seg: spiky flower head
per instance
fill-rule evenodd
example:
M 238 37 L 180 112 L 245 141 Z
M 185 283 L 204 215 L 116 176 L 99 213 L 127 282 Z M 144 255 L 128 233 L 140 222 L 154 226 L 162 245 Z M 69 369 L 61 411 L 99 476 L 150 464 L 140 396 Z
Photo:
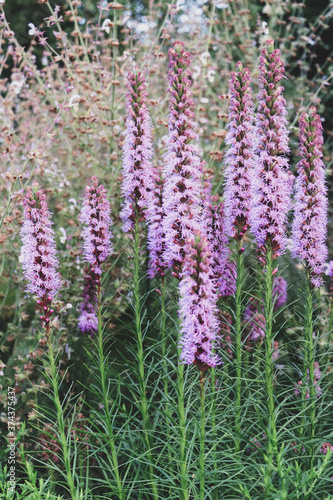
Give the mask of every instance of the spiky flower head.
M 79 217 L 79 221 L 87 226 L 82 229 L 82 236 L 84 243 L 83 249 L 85 260 L 91 264 L 91 272 L 98 276 L 102 273 L 101 265 L 113 251 L 111 240 L 112 235 L 111 230 L 112 221 L 110 204 L 106 196 L 106 188 L 102 185 L 98 186 L 98 181 L 97 177 L 92 177 L 89 184 L 85 187 L 85 196 L 82 208 Z
M 225 142 L 228 146 L 225 157 L 225 191 L 224 195 L 225 199 L 226 232 L 228 236 L 241 240 L 248 229 L 251 201 L 252 172 L 254 165 L 254 149 L 255 145 L 254 120 L 250 71 L 239 62 L 236 65 L 236 72 L 232 73 L 230 85 L 229 124 Z
M 163 181 L 161 173 L 157 167 L 152 170 L 152 180 L 154 184 L 154 188 L 148 193 L 147 219 L 148 223 L 148 230 L 147 241 L 149 252 L 148 274 L 150 278 L 152 278 L 157 275 L 164 276 L 165 264 L 164 265 L 163 255 L 165 243 L 164 227 L 163 226 L 164 214 L 162 197 Z
M 96 281 L 98 281 L 98 277 L 87 268 L 85 271 L 83 295 L 83 301 L 80 307 L 80 314 L 78 322 L 78 326 L 81 332 L 93 334 L 97 330 L 98 326 L 98 320 L 96 312 L 97 292 Z
M 59 289 L 61 285 L 60 275 L 57 270 L 59 265 L 56 255 L 56 246 L 54 238 L 54 232 L 51 227 L 52 226 L 51 215 L 48 209 L 45 192 L 41 189 L 37 190 L 37 185 L 34 190 L 29 190 L 23 198 L 24 220 L 20 235 L 21 235 L 22 245 L 20 259 L 22 264 L 24 277 L 28 282 L 27 287 L 27 291 L 39 298 L 38 303 L 48 310 L 48 306 Z
M 236 283 L 237 275 L 235 263 L 231 259 L 231 253 L 228 244 L 228 237 L 226 233 L 225 220 L 224 203 L 214 205 L 215 197 L 212 197 L 210 201 L 206 201 L 202 216 L 202 224 L 210 244 L 211 256 L 211 270 L 214 278 L 218 286 L 219 295 L 226 296 L 234 295 L 236 288 Z
M 273 40 L 269 40 L 267 49 L 263 49 L 260 61 L 258 108 L 256 117 L 257 135 L 257 156 L 256 167 L 253 174 L 253 205 L 251 211 L 251 227 L 259 247 L 263 247 L 263 255 L 268 247 L 272 250 L 273 259 L 284 251 L 286 243 L 286 228 L 287 216 L 290 205 L 291 177 L 288 172 L 289 165 L 287 156 L 289 152 L 288 140 L 286 103 L 282 93 L 284 89 L 280 83 L 285 71 L 283 63 L 280 57 L 280 51 L 274 48 Z
M 126 107 L 127 113 L 125 137 L 123 152 L 123 172 L 122 193 L 124 198 L 123 205 L 120 216 L 123 222 L 123 230 L 131 233 L 134 229 L 135 221 L 140 221 L 145 214 L 145 209 L 147 205 L 147 192 L 152 188 L 151 183 L 151 173 L 152 165 L 151 160 L 153 155 L 151 126 L 151 119 L 147 107 L 147 98 L 145 78 L 143 74 L 139 71 L 136 73 L 129 72 L 127 79 L 127 86 L 128 90 Z
M 188 68 L 190 61 L 190 55 L 183 47 L 183 42 L 175 42 L 169 52 L 169 74 L 168 72 L 170 98 L 169 119 L 169 134 L 167 142 L 167 151 L 164 158 L 165 166 L 164 172 L 165 182 L 163 196 L 165 218 L 164 220 L 165 246 L 164 259 L 167 267 L 174 266 L 181 267 L 185 255 L 184 248 L 186 240 L 193 235 L 195 230 L 200 230 L 199 220 L 200 216 L 199 206 L 202 195 L 202 186 L 201 182 L 202 174 L 200 155 L 200 149 L 198 144 L 197 125 L 194 120 L 194 114 L 190 107 L 193 105 L 191 88 L 190 72 Z
M 323 143 L 322 127 L 320 117 L 316 112 L 316 107 L 310 107 L 309 113 L 303 113 L 300 119 L 300 151 L 301 161 L 295 166 L 298 174 L 295 187 L 295 196 L 296 200 L 294 217 L 292 229 L 293 249 L 293 256 L 302 259 L 310 275 L 312 285 L 319 288 L 322 284 L 322 275 L 328 252 L 326 244 L 328 202 L 327 197 L 327 189 L 325 185 L 325 170 L 322 151 Z
M 219 323 L 217 319 L 217 309 L 216 304 L 217 300 L 216 287 L 211 275 L 211 258 L 208 239 L 197 230 L 194 235 L 185 242 L 185 257 L 179 287 L 180 299 L 179 303 L 180 307 L 179 314 L 181 321 L 181 333 L 180 346 L 181 350 L 180 361 L 186 364 L 196 364 L 199 370 L 203 371 L 220 363 L 219 357 L 213 351 L 219 331 Z

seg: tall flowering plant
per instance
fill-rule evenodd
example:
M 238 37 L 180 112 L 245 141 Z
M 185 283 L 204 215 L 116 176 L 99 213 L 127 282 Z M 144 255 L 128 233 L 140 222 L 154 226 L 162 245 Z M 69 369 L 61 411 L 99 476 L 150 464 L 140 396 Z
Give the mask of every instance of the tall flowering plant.
M 22 263 L 24 277 L 28 280 L 27 291 L 38 297 L 37 303 L 42 312 L 40 319 L 45 330 L 48 349 L 47 374 L 53 390 L 53 401 L 55 405 L 59 435 L 65 468 L 65 475 L 72 498 L 76 497 L 77 493 L 70 461 L 70 450 L 67 437 L 65 433 L 65 421 L 59 394 L 58 373 L 53 345 L 50 321 L 53 311 L 51 304 L 52 300 L 61 286 L 61 280 L 58 270 L 59 264 L 56 255 L 56 246 L 52 227 L 51 215 L 48 209 L 45 192 L 34 185 L 33 190 L 29 190 L 23 198 L 24 220 L 21 230 L 22 249 L 20 259 Z
M 152 497 L 157 499 L 158 495 L 152 460 L 149 430 L 149 418 L 147 405 L 146 386 L 147 381 L 145 376 L 141 310 L 139 277 L 140 257 L 140 223 L 144 218 L 152 223 L 154 217 L 153 212 L 157 205 L 154 197 L 156 186 L 156 177 L 151 160 L 153 155 L 151 127 L 151 119 L 147 107 L 147 94 L 145 90 L 146 85 L 144 75 L 139 71 L 135 73 L 129 72 L 127 79 L 127 97 L 126 108 L 127 114 L 124 146 L 123 151 L 123 174 L 122 191 L 124 199 L 121 215 L 124 231 L 130 233 L 134 241 L 133 247 L 134 251 L 133 267 L 135 329 L 137 340 L 137 351 L 140 398 L 140 405 L 145 443 L 149 461 L 149 471 L 151 478 Z M 155 273 L 155 265 L 150 266 L 151 276 Z M 153 238 L 149 232 L 149 241 Z
M 315 107 L 310 107 L 309 111 L 301 115 L 299 126 L 300 130 L 299 139 L 300 143 L 299 154 L 301 158 L 296 168 L 298 174 L 295 187 L 295 211 L 292 229 L 293 249 L 293 256 L 301 259 L 305 267 L 307 278 L 307 288 L 305 306 L 305 344 L 302 393 L 303 406 L 305 406 L 305 400 L 310 396 L 311 405 L 309 410 L 310 426 L 310 446 L 311 466 L 313 466 L 314 454 L 314 446 L 316 415 L 315 401 L 317 392 L 316 383 L 314 353 L 313 326 L 313 305 L 314 291 L 322 285 L 322 275 L 328 252 L 326 244 L 328 203 L 327 196 L 327 189 L 325 185 L 325 170 L 322 151 L 323 143 L 323 138 L 321 121 Z M 305 389 L 308 383 L 309 389 Z
M 286 103 L 282 93 L 284 89 L 280 83 L 284 76 L 285 71 L 279 49 L 274 49 L 274 40 L 267 40 L 267 49 L 263 49 L 260 60 L 258 107 L 256 116 L 257 136 L 257 158 L 253 176 L 253 203 L 251 209 L 251 225 L 259 250 L 260 260 L 264 266 L 265 362 L 265 375 L 267 398 L 267 409 L 268 415 L 267 426 L 268 448 L 267 453 L 269 462 L 272 463 L 273 456 L 277 454 L 277 438 L 275 416 L 275 406 L 273 393 L 274 373 L 273 353 L 274 349 L 274 337 L 272 331 L 274 303 L 273 296 L 273 277 L 277 272 L 277 268 L 273 269 L 273 260 L 284 251 L 286 243 L 286 226 L 288 211 L 290 207 L 291 178 L 288 170 L 289 165 L 287 156 L 289 152 L 288 140 Z M 279 470 L 279 474 L 284 474 Z
M 198 136 L 196 132 L 198 126 L 194 120 L 194 114 L 191 108 L 193 104 L 189 66 L 190 62 L 190 54 L 185 51 L 182 42 L 177 41 L 169 51 L 169 71 L 168 75 L 170 99 L 169 116 L 169 134 L 167 142 L 167 151 L 164 158 L 165 164 L 164 172 L 165 182 L 163 194 L 164 211 L 165 215 L 164 222 L 165 244 L 164 259 L 167 267 L 173 266 L 179 271 L 185 256 L 184 247 L 186 240 L 193 235 L 195 230 L 200 230 L 200 203 L 202 195 L 202 171 Z

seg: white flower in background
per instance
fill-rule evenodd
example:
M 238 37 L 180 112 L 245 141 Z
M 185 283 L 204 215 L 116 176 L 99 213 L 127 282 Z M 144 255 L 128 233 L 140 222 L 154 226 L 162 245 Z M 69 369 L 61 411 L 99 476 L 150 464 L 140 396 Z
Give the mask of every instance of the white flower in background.
M 79 94 L 73 94 L 70 98 L 69 100 L 68 107 L 74 107 L 76 110 L 78 107 L 78 103 L 81 97 Z
M 208 99 L 204 97 L 202 97 L 200 101 L 201 103 L 206 104 L 209 102 L 209 99 Z
M 66 230 L 62 227 L 60 227 L 59 230 L 62 234 L 61 238 L 60 236 L 60 241 L 62 244 L 66 243 L 67 237 Z
M 200 56 L 200 60 L 203 66 L 206 66 L 209 58 L 210 56 L 209 52 L 203 52 Z
M 176 9 L 178 11 L 182 9 L 183 9 L 185 2 L 185 0 L 177 0 Z
M 201 70 L 199 66 L 198 65 L 194 65 L 196 66 L 193 66 L 192 78 L 195 79 L 196 79 L 200 76 L 201 72 Z
M 229 8 L 227 7 L 229 6 L 228 2 L 221 0 L 216 0 L 215 2 L 216 8 L 221 9 Z
M 268 22 L 263 21 L 262 24 L 262 28 L 263 32 L 265 35 L 269 35 L 269 29 L 267 23 Z
M 207 73 L 207 78 L 210 83 L 213 83 L 214 81 L 215 70 L 211 69 L 209 69 Z
M 311 39 L 313 38 L 308 37 L 307 39 L 307 43 L 312 46 L 315 45 L 315 40 Z
M 72 198 L 71 197 L 68 201 L 70 204 L 69 209 L 71 213 L 74 213 L 75 209 L 77 205 L 77 203 L 76 199 Z
M 105 31 L 106 33 L 110 33 L 110 29 L 113 25 L 113 24 L 110 19 L 106 18 L 108 19 L 105 19 L 103 23 L 101 29 L 100 27 L 101 31 Z
M 3 6 L 5 4 L 5 0 L 0 0 L 0 6 Z
M 47 66 L 48 64 L 48 59 L 46 55 L 42 56 L 41 62 L 43 66 Z
M 33 36 L 35 35 L 37 30 L 36 29 L 35 25 L 33 23 L 29 23 L 28 26 L 30 28 L 28 32 L 28 35 Z
M 69 347 L 68 343 L 66 343 L 65 348 L 65 353 L 67 354 L 68 360 L 70 360 L 71 354 L 71 347 Z

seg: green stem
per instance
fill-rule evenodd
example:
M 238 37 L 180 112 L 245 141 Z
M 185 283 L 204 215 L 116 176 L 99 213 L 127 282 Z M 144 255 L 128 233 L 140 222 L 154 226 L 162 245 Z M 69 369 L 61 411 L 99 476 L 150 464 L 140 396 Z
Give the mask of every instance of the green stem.
M 265 291 L 265 298 L 264 305 L 266 326 L 265 337 L 265 376 L 267 400 L 268 418 L 267 434 L 268 442 L 268 448 L 267 453 L 269 465 L 273 463 L 273 455 L 276 455 L 277 451 L 277 435 L 276 430 L 274 401 L 273 388 L 273 375 L 274 365 L 272 360 L 273 342 L 272 328 L 273 316 L 273 306 L 272 295 L 273 281 L 272 277 L 273 265 L 272 252 L 271 248 L 268 248 L 266 258 Z
M 179 363 L 179 349 L 178 351 L 178 368 L 177 372 L 178 392 L 178 402 L 179 424 L 179 430 L 180 434 L 179 439 L 180 463 L 181 487 L 181 494 L 180 496 L 181 500 L 188 500 L 188 486 L 187 475 L 186 452 L 186 422 L 185 418 L 184 395 L 184 365 Z
M 216 395 L 217 397 L 216 390 L 216 369 L 214 366 L 211 370 L 211 404 L 212 426 L 212 448 L 213 460 L 214 478 L 218 477 L 217 476 L 217 472 L 218 468 L 217 460 L 216 445 L 217 441 L 216 420 Z M 218 500 L 217 497 L 218 491 L 214 489 L 213 496 L 213 500 Z
M 201 409 L 200 416 L 200 447 L 199 454 L 200 476 L 200 490 L 199 499 L 204 500 L 204 475 L 205 467 L 204 460 L 205 456 L 204 455 L 205 433 L 205 395 L 204 378 L 203 373 L 204 372 L 200 371 L 200 411 Z
M 137 218 L 135 222 L 134 239 L 134 273 L 133 277 L 134 283 L 134 299 L 135 321 L 135 327 L 137 339 L 137 354 L 139 375 L 140 397 L 140 407 L 143 423 L 143 431 L 149 465 L 148 467 L 150 476 L 153 499 L 158 499 L 158 495 L 157 486 L 154 477 L 154 468 L 152 464 L 152 459 L 151 446 L 149 432 L 149 420 L 147 404 L 146 387 L 144 364 L 144 356 L 141 323 L 141 308 L 140 299 L 139 278 L 140 248 L 140 225 Z
M 105 416 L 108 434 L 109 443 L 111 451 L 112 466 L 115 476 L 118 490 L 117 493 L 119 500 L 123 500 L 125 498 L 119 471 L 117 452 L 115 444 L 109 404 L 107 381 L 106 365 L 105 361 L 103 345 L 102 317 L 101 296 L 101 290 L 99 285 L 97 296 L 98 308 L 98 337 L 97 341 L 98 343 L 99 365 L 101 379 L 102 391 L 104 400 L 103 400 L 105 412 Z
M 53 393 L 53 398 L 56 409 L 58 427 L 62 449 L 67 481 L 72 500 L 77 500 L 77 490 L 74 483 L 74 480 L 71 468 L 69 447 L 67 441 L 67 437 L 65 431 L 65 425 L 63 411 L 59 396 L 58 375 L 52 341 L 52 335 L 49 334 L 49 327 L 47 327 L 48 349 L 48 354 L 50 370 L 50 376 Z
M 313 330 L 313 293 L 311 289 L 310 275 L 307 279 L 306 308 L 305 315 L 305 334 L 307 355 L 305 359 L 303 371 L 304 389 L 302 392 L 303 397 L 306 397 L 306 391 L 309 390 L 310 397 L 309 402 L 310 405 L 308 415 L 309 415 L 310 431 L 310 444 L 309 448 L 310 464 L 310 470 L 314 465 L 314 448 L 315 426 L 316 410 L 315 405 L 316 401 L 314 372 L 314 353 Z
M 243 255 L 240 249 L 241 242 L 238 242 L 237 255 L 237 265 L 236 298 L 236 396 L 235 419 L 235 427 L 236 435 L 235 450 L 236 454 L 240 449 L 240 441 L 239 437 L 240 433 L 241 409 L 241 396 L 242 374 L 242 339 L 241 316 L 242 287 Z

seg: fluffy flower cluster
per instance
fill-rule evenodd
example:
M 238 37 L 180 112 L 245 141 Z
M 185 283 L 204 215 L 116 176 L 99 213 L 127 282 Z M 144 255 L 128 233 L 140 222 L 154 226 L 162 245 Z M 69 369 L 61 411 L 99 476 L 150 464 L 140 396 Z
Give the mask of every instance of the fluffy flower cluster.
M 106 188 L 102 185 L 98 186 L 98 181 L 97 177 L 92 177 L 90 182 L 85 189 L 85 196 L 82 208 L 79 217 L 79 221 L 87 226 L 82 229 L 82 237 L 84 241 L 84 252 L 85 260 L 91 264 L 91 272 L 98 276 L 102 274 L 101 265 L 112 252 L 112 245 L 110 240 L 112 236 L 110 227 L 112 223 L 111 218 L 111 211 L 110 204 L 106 197 Z
M 144 212 L 147 205 L 147 193 L 152 187 L 152 165 L 151 160 L 153 155 L 151 126 L 151 119 L 147 107 L 147 94 L 145 90 L 145 80 L 144 76 L 140 71 L 136 74 L 129 72 L 127 80 L 127 87 L 128 89 L 126 106 L 127 114 L 125 138 L 123 150 L 123 174 L 122 193 L 124 198 L 123 207 L 120 215 L 123 222 L 123 230 L 126 232 L 133 232 L 135 221 L 140 219 L 144 216 Z
M 314 107 L 310 107 L 308 114 L 303 112 L 300 121 L 300 153 L 301 159 L 296 167 L 298 175 L 295 188 L 296 194 L 295 211 L 292 230 L 293 246 L 293 256 L 303 260 L 310 274 L 313 286 L 320 287 L 322 283 L 322 275 L 328 251 L 325 243 L 327 228 L 327 190 L 325 184 L 325 171 L 322 159 L 323 155 L 322 150 L 323 140 L 321 120 Z
M 273 297 L 275 300 L 274 305 L 274 309 L 277 309 L 282 306 L 287 302 L 287 291 L 288 285 L 286 281 L 282 276 L 277 276 L 279 277 L 274 278 L 273 285 Z
M 229 296 L 235 293 L 236 289 L 236 282 L 237 276 L 235 263 L 230 260 L 230 251 L 228 245 L 228 238 L 226 234 L 225 224 L 224 207 L 223 203 L 216 205 L 212 205 L 213 197 L 212 200 L 206 203 L 202 216 L 202 224 L 205 230 L 211 249 L 211 259 L 213 276 L 217 284 L 218 284 L 219 294 L 223 296 Z
M 163 225 L 164 215 L 162 196 L 163 181 L 161 175 L 157 168 L 152 169 L 152 179 L 154 183 L 154 187 L 148 194 L 148 204 L 147 209 L 148 229 L 147 242 L 149 250 L 148 274 L 150 278 L 152 278 L 157 275 L 164 276 L 164 269 L 165 265 L 163 259 L 164 245 L 165 238 Z
M 195 364 L 203 371 L 220 363 L 218 356 L 212 351 L 219 332 L 219 323 L 217 319 L 217 311 L 216 304 L 217 300 L 216 287 L 211 275 L 211 258 L 208 239 L 197 231 L 191 238 L 187 240 L 184 248 L 185 256 L 179 287 L 180 297 L 180 308 L 179 313 L 181 321 L 181 334 L 180 345 L 181 351 L 180 362 L 187 364 Z
M 27 287 L 27 291 L 39 297 L 38 304 L 44 307 L 46 312 L 49 303 L 61 286 L 60 276 L 57 270 L 59 266 L 56 256 L 56 245 L 54 239 L 54 231 L 51 229 L 52 223 L 50 219 L 51 215 L 48 209 L 45 192 L 39 189 L 35 194 L 30 189 L 23 198 L 24 216 L 24 222 L 20 233 L 22 242 L 20 260 L 22 264 L 24 276 L 28 282 Z
M 200 230 L 200 212 L 199 205 L 202 194 L 202 172 L 197 132 L 197 125 L 194 120 L 194 114 L 190 109 L 193 103 L 191 97 L 192 93 L 190 89 L 191 84 L 190 75 L 188 68 L 190 61 L 189 53 L 184 50 L 182 42 L 175 42 L 169 52 L 169 91 L 171 95 L 169 114 L 169 134 L 167 142 L 167 151 L 164 158 L 165 164 L 164 176 L 165 184 L 163 193 L 165 245 L 164 259 L 167 267 L 174 265 L 180 267 L 183 261 L 185 253 L 183 248 L 187 239 L 193 235 L 195 230 Z
M 284 67 L 280 57 L 279 49 L 274 50 L 273 41 L 269 39 L 267 50 L 263 49 L 260 61 L 258 108 L 256 117 L 257 133 L 257 152 L 258 156 L 253 176 L 253 206 L 251 210 L 251 226 L 259 247 L 271 247 L 274 257 L 278 256 L 284 250 L 286 242 L 285 229 L 288 211 L 290 207 L 290 194 L 292 186 L 292 181 L 288 171 L 288 160 L 286 156 L 289 152 L 286 114 L 286 103 L 282 93 L 284 89 L 279 83 L 284 76 Z
M 250 85 L 251 80 L 250 72 L 247 68 L 243 69 L 242 65 L 239 61 L 236 65 L 237 72 L 233 72 L 230 82 L 230 96 L 228 132 L 225 141 L 228 146 L 225 157 L 225 177 L 226 181 L 225 186 L 225 201 L 226 231 L 229 237 L 234 237 L 239 240 L 243 237 L 244 233 L 248 230 L 251 201 L 252 172 L 254 164 L 254 152 L 255 138 L 253 120 L 253 105 L 251 97 L 252 91 Z
M 96 313 L 96 296 L 97 292 L 96 285 L 96 276 L 87 269 L 86 268 L 85 283 L 83 293 L 83 301 L 80 307 L 80 314 L 78 322 L 78 326 L 80 330 L 84 333 L 92 333 L 96 331 L 98 327 L 98 319 Z

